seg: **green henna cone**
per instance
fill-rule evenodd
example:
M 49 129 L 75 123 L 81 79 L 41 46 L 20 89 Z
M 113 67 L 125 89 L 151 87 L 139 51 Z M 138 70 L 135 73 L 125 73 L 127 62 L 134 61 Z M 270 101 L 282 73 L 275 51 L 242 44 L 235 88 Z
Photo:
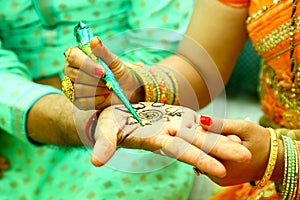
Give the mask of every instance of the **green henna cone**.
M 140 125 L 144 126 L 144 125 L 139 117 L 135 111 L 132 105 L 127 98 L 125 94 L 115 77 L 109 68 L 103 61 L 99 59 L 94 55 L 93 55 L 89 45 L 90 44 L 90 40 L 93 38 L 93 34 L 89 27 L 85 24 L 83 22 L 79 22 L 78 25 L 75 26 L 74 30 L 74 34 L 79 47 L 84 53 L 88 55 L 93 59 L 97 60 L 104 68 L 106 72 L 105 76 L 101 79 L 106 85 L 119 99 L 138 122 Z

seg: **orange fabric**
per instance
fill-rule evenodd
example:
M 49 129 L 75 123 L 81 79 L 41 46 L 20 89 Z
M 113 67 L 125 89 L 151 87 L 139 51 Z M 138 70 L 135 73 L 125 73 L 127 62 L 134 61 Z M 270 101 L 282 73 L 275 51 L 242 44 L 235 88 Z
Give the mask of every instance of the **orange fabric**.
M 218 0 L 221 2 L 227 5 L 234 7 L 244 7 L 249 6 L 250 0 Z
M 288 37 L 267 52 L 265 52 L 260 56 L 265 60 L 265 64 L 273 71 L 271 72 L 262 73 L 260 79 L 261 104 L 266 118 L 271 120 L 282 127 L 291 128 L 300 128 L 300 122 L 291 124 L 291 122 L 286 117 L 288 112 L 292 112 L 280 100 L 277 94 L 277 97 L 272 89 L 273 88 L 280 88 L 284 91 L 289 91 L 292 86 L 291 77 L 292 73 L 291 73 L 290 44 L 290 38 Z M 260 40 L 270 34 L 284 24 L 290 23 L 292 10 L 292 0 L 283 0 L 279 3 L 273 5 L 273 0 L 251 0 L 249 11 L 249 16 L 258 13 L 259 10 L 262 10 L 263 6 L 267 6 L 268 8 L 265 12 L 251 21 L 247 26 L 249 35 L 254 45 Z M 300 63 L 300 45 L 297 45 L 294 49 L 294 55 L 297 67 Z M 295 43 L 300 42 L 300 33 L 295 33 L 293 37 Z M 300 16 L 300 1 L 297 1 L 296 17 Z M 297 101 L 300 101 L 299 93 Z M 280 38 L 274 38 L 275 40 Z
M 255 189 L 248 183 L 244 184 L 242 184 L 228 187 L 222 191 L 210 198 L 208 199 L 211 200 L 255 200 L 258 195 L 258 190 Z M 264 187 L 264 193 L 263 197 L 260 198 L 260 200 L 278 200 L 280 199 L 273 186 L 270 181 L 270 184 Z

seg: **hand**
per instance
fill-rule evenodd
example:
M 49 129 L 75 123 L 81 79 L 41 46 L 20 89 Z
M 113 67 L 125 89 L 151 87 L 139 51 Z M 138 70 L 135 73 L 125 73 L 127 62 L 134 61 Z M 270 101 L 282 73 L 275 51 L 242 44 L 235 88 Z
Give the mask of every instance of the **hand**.
M 263 177 L 268 161 L 270 150 L 270 136 L 267 130 L 263 127 L 249 121 L 243 120 L 230 120 L 212 119 L 211 125 L 201 124 L 202 128 L 211 132 L 215 132 L 220 133 L 224 135 L 235 135 L 241 138 L 243 145 L 249 149 L 252 155 L 252 160 L 248 163 L 241 163 L 233 162 L 229 160 L 221 162 L 226 167 L 227 173 L 225 177 L 221 178 L 216 177 L 211 174 L 208 175 L 213 181 L 222 186 L 233 185 L 252 181 L 259 180 Z M 283 144 L 279 142 L 279 147 Z
M 66 57 L 66 62 L 63 71 L 66 76 L 69 76 L 73 84 L 75 92 L 74 97 L 74 104 L 81 109 L 103 109 L 111 105 L 120 103 L 116 97 L 112 98 L 112 93 L 99 78 L 102 78 L 105 74 L 104 68 L 98 63 L 87 56 L 78 48 L 71 48 L 65 53 Z M 124 63 L 105 46 L 101 42 L 98 37 L 94 37 L 91 41 L 91 48 L 94 54 L 104 62 L 112 71 L 126 95 L 132 103 L 142 101 L 144 97 L 143 90 L 139 81 L 136 76 L 132 73 Z M 137 63 L 135 64 L 141 65 L 141 63 Z
M 3 176 L 3 172 L 9 168 L 8 162 L 6 158 L 0 155 L 0 178 L 4 177 Z
M 218 134 L 209 133 L 203 130 L 198 124 L 198 117 L 197 113 L 187 108 L 176 106 L 166 105 L 155 103 L 141 103 L 133 105 L 145 125 L 142 127 L 134 120 L 123 105 L 118 105 L 110 107 L 102 111 L 98 119 L 98 123 L 96 128 L 95 135 L 96 142 L 93 149 L 92 158 L 92 163 L 96 166 L 100 166 L 106 163 L 114 154 L 117 146 L 128 148 L 148 150 L 154 152 L 160 149 L 168 156 L 189 164 L 194 166 L 203 171 L 218 177 L 222 177 L 226 175 L 226 171 L 224 166 L 216 159 L 229 160 L 237 162 L 246 162 L 251 158 L 251 154 L 244 146 L 232 141 L 226 137 Z

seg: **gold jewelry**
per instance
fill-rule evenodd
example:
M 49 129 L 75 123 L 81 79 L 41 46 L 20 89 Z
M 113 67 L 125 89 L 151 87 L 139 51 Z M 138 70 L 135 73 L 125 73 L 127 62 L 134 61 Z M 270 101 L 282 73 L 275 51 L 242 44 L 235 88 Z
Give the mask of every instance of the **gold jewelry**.
M 161 155 L 166 156 L 166 154 L 162 149 L 161 147 L 159 150 Z
M 73 102 L 74 100 L 74 88 L 71 80 L 70 77 L 66 76 L 65 75 L 62 81 L 62 90 L 65 95 L 69 100 Z
M 278 141 L 276 133 L 275 133 L 274 129 L 270 128 L 267 128 L 268 131 L 270 135 L 271 139 L 271 145 L 270 154 L 267 167 L 264 175 L 262 178 L 255 186 L 260 189 L 264 187 L 270 179 L 271 176 L 275 167 L 276 162 L 278 153 Z
M 199 176 L 202 174 L 207 175 L 207 173 L 201 170 L 196 167 L 193 167 L 193 170 L 196 175 Z
M 64 53 L 66 63 L 67 62 L 68 58 L 71 53 L 71 52 L 73 49 L 74 48 L 69 46 L 69 47 Z

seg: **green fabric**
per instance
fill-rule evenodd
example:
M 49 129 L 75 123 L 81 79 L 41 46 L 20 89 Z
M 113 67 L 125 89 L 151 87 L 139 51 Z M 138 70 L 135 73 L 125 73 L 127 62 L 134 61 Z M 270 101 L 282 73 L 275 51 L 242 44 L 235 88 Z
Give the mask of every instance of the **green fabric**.
M 113 49 L 116 54 L 129 61 L 143 61 L 150 64 L 162 59 L 173 51 L 186 27 L 192 11 L 193 1 L 179 0 L 155 0 L 151 1 L 139 0 L 44 0 L 16 0 L 12 1 L 0 1 L 0 39 L 1 43 L 0 52 L 0 152 L 10 160 L 11 168 L 0 181 L 0 199 L 113 199 L 187 199 L 193 181 L 192 167 L 161 156 L 141 151 L 130 151 L 118 150 L 118 158 L 128 158 L 117 164 L 111 162 L 106 167 L 96 168 L 90 164 L 90 150 L 83 149 L 73 149 L 65 150 L 47 146 L 35 146 L 26 139 L 26 115 L 31 106 L 40 98 L 51 93 L 62 94 L 59 90 L 46 86 L 35 84 L 32 80 L 39 79 L 56 75 L 62 76 L 61 70 L 64 64 L 63 52 L 71 45 L 75 46 L 75 40 L 73 34 L 73 28 L 79 21 L 83 21 L 90 26 L 95 34 L 100 36 L 104 43 Z M 164 28 L 166 34 L 159 34 L 155 28 Z

